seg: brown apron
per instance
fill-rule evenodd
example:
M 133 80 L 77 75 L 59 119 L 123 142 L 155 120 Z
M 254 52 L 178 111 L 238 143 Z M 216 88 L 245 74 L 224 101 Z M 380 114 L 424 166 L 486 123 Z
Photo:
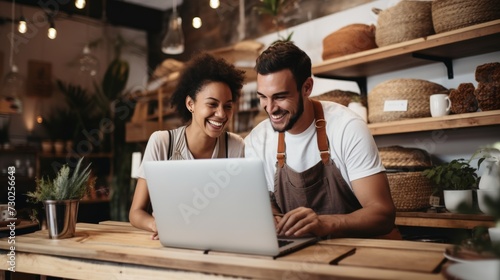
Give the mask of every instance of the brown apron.
M 336 166 L 330 156 L 325 128 L 326 124 L 321 103 L 313 101 L 316 125 L 318 147 L 322 160 L 312 167 L 300 173 L 295 171 L 286 164 L 285 151 L 284 133 L 279 133 L 277 159 L 277 170 L 275 176 L 275 183 L 274 198 L 282 214 L 301 206 L 311 208 L 318 214 L 345 214 L 350 213 L 361 208 L 361 205 L 342 176 L 340 171 Z
M 281 215 L 301 206 L 310 208 L 319 215 L 328 214 L 347 214 L 363 208 L 349 186 L 342 176 L 340 171 L 336 166 L 330 156 L 328 141 L 326 134 L 326 122 L 324 119 L 323 109 L 320 102 L 312 100 L 314 109 L 318 148 L 320 153 L 321 159 L 316 165 L 302 172 L 297 172 L 286 164 L 284 133 L 279 133 L 277 155 L 277 167 L 274 184 L 275 186 L 274 193 L 271 193 L 271 200 L 275 209 L 273 211 L 275 215 Z M 386 236 L 379 236 L 379 238 L 402 239 L 396 228 L 395 230 Z M 277 210 L 282 213 L 276 213 Z

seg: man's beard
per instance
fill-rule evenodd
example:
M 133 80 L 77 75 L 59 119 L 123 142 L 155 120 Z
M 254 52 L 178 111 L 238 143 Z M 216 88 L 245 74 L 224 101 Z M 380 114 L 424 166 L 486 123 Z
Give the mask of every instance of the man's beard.
M 280 130 L 276 128 L 273 125 L 273 129 L 277 132 L 284 132 L 289 130 L 292 129 L 295 124 L 298 120 L 302 114 L 304 110 L 303 98 L 301 94 L 299 94 L 299 100 L 297 108 L 297 112 L 293 115 L 291 117 L 288 123 L 284 128 Z

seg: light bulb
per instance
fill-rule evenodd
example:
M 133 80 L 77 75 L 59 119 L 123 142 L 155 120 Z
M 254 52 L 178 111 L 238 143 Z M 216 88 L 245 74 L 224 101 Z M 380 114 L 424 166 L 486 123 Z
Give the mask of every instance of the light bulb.
M 18 31 L 23 34 L 27 32 L 27 23 L 25 18 L 23 17 L 25 16 L 21 16 L 18 27 Z
M 211 8 L 216 9 L 219 7 L 220 3 L 220 1 L 218 0 L 210 0 L 209 4 Z
M 79 9 L 83 9 L 85 7 L 86 3 L 86 1 L 84 0 L 75 0 L 75 7 Z
M 178 15 L 176 11 L 174 10 L 169 21 L 168 29 L 165 37 L 162 43 L 162 52 L 169 54 L 180 54 L 184 52 L 184 36 L 182 30 L 182 19 Z
M 50 27 L 48 30 L 48 38 L 53 39 L 55 39 L 57 36 L 57 31 L 54 27 Z
M 88 73 L 89 76 L 96 76 L 98 71 L 99 65 L 97 58 L 90 53 L 90 48 L 86 45 L 83 50 L 83 53 L 81 57 L 80 55 L 79 62 L 80 66 L 79 68 L 82 73 Z
M 194 17 L 192 21 L 192 26 L 196 29 L 200 28 L 202 26 L 202 22 L 201 18 L 197 17 Z
M 7 100 L 11 104 L 10 107 L 13 111 L 22 112 L 22 104 L 21 97 L 24 92 L 24 84 L 23 77 L 18 73 L 18 69 L 16 65 L 13 65 L 10 72 L 6 74 L 1 87 L 1 95 L 3 100 Z

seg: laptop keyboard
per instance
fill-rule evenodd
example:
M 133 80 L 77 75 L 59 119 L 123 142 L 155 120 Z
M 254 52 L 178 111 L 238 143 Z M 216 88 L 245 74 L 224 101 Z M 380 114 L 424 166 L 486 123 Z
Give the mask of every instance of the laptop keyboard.
M 282 247 L 287 245 L 293 242 L 294 241 L 288 240 L 278 240 L 278 243 L 279 247 Z

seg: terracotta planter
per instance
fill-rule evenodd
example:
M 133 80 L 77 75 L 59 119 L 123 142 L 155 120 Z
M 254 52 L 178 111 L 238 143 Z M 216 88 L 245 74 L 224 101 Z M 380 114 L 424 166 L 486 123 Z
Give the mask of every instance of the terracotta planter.
M 43 152 L 46 153 L 52 153 L 53 147 L 53 143 L 50 141 L 42 141 L 41 145 L 42 149 Z

